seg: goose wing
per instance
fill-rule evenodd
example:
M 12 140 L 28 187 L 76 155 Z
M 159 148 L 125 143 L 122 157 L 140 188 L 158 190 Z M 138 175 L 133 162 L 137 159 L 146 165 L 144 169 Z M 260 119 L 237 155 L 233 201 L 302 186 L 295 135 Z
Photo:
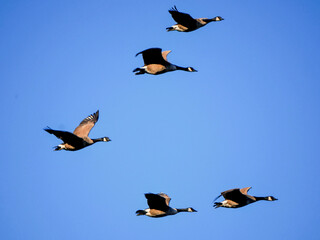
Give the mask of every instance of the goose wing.
M 64 131 L 54 130 L 48 127 L 49 128 L 43 129 L 46 131 L 51 134 L 54 134 L 57 138 L 61 139 L 64 143 L 69 143 L 69 144 L 74 146 L 77 145 L 81 145 L 83 143 L 83 139 L 70 132 Z
M 175 5 L 173 8 L 169 10 L 169 12 L 174 20 L 179 24 L 180 24 L 188 28 L 195 28 L 197 25 L 197 21 L 188 14 L 180 12 L 177 9 Z
M 170 50 L 166 50 L 168 51 L 163 51 L 162 54 L 163 59 L 166 61 L 167 61 L 167 55 L 172 51 Z
M 232 189 L 222 192 L 221 194 L 225 199 L 232 200 L 236 202 L 245 198 L 245 197 L 246 196 L 241 193 L 239 188 L 234 188 L 236 189 Z
M 240 192 L 243 194 L 247 195 L 247 192 L 253 187 L 248 187 L 240 189 Z
M 166 198 L 160 195 L 151 193 L 148 193 L 144 195 L 147 198 L 147 202 L 150 209 L 155 209 L 163 211 L 167 211 L 169 207 L 167 204 L 167 202 Z
M 162 54 L 162 49 L 160 48 L 150 48 L 136 54 L 137 57 L 140 54 L 142 54 L 145 66 L 146 65 L 153 64 L 157 64 L 166 65 L 167 63 L 167 62 L 164 58 Z
M 82 121 L 79 125 L 74 131 L 73 133 L 79 137 L 87 137 L 91 130 L 94 126 L 97 121 L 98 121 L 99 115 L 99 110 L 95 113 L 90 115 Z
M 164 198 L 165 198 L 167 206 L 169 206 L 171 199 L 167 194 L 163 193 L 159 193 L 158 195 Z

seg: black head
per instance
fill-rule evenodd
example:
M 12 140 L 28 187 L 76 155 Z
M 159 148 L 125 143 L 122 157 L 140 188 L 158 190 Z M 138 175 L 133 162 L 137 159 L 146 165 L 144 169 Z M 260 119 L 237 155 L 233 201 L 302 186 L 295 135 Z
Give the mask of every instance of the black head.
M 268 196 L 267 199 L 269 201 L 274 201 L 278 200 L 278 199 L 272 196 Z
M 104 137 L 103 140 L 104 142 L 108 142 L 112 140 L 108 137 Z
M 194 209 L 189 207 L 188 210 L 188 212 L 198 212 Z
M 189 67 L 187 68 L 189 72 L 196 72 L 198 71 L 193 68 L 193 67 Z
M 214 18 L 216 22 L 217 21 L 221 21 L 225 19 L 220 16 L 218 16 Z

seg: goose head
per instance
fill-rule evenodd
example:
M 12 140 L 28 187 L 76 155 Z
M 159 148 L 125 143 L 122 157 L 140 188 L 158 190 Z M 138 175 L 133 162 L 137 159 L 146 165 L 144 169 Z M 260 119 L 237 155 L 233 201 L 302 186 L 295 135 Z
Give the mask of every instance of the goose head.
M 108 137 L 103 137 L 103 141 L 106 142 L 108 142 L 112 140 Z
M 266 200 L 270 201 L 274 201 L 278 200 L 278 199 L 272 196 L 268 196 Z
M 190 207 L 186 210 L 189 212 L 198 212 L 196 210 Z
M 197 70 L 193 69 L 195 68 L 189 67 L 188 66 L 187 71 L 192 72 L 197 72 Z

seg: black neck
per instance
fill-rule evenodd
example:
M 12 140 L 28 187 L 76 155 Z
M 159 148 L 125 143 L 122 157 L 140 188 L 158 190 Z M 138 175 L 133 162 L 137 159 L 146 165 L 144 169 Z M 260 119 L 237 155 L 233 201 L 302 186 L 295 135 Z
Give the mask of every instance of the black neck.
M 188 208 L 177 208 L 176 210 L 179 212 L 188 212 Z
M 216 21 L 215 18 L 211 18 L 213 19 L 203 19 L 204 22 L 209 23 L 213 21 Z
M 176 66 L 177 71 L 178 70 L 189 71 L 187 67 L 184 67 Z
M 103 141 L 104 138 L 95 138 L 97 139 L 92 139 L 92 140 L 94 143 Z
M 253 197 L 257 200 L 256 201 L 264 200 L 268 200 L 268 197 L 255 197 L 255 196 Z

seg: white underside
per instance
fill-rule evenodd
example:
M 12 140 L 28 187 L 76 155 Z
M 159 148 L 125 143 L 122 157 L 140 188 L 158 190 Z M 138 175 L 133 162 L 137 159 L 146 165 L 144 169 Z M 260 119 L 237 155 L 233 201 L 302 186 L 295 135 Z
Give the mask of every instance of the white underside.
M 227 202 L 229 201 L 225 200 L 221 202 L 223 207 L 231 207 L 231 205 Z
M 176 25 L 173 25 L 172 28 L 177 31 L 183 31 L 185 30 L 178 27 L 180 26 Z

